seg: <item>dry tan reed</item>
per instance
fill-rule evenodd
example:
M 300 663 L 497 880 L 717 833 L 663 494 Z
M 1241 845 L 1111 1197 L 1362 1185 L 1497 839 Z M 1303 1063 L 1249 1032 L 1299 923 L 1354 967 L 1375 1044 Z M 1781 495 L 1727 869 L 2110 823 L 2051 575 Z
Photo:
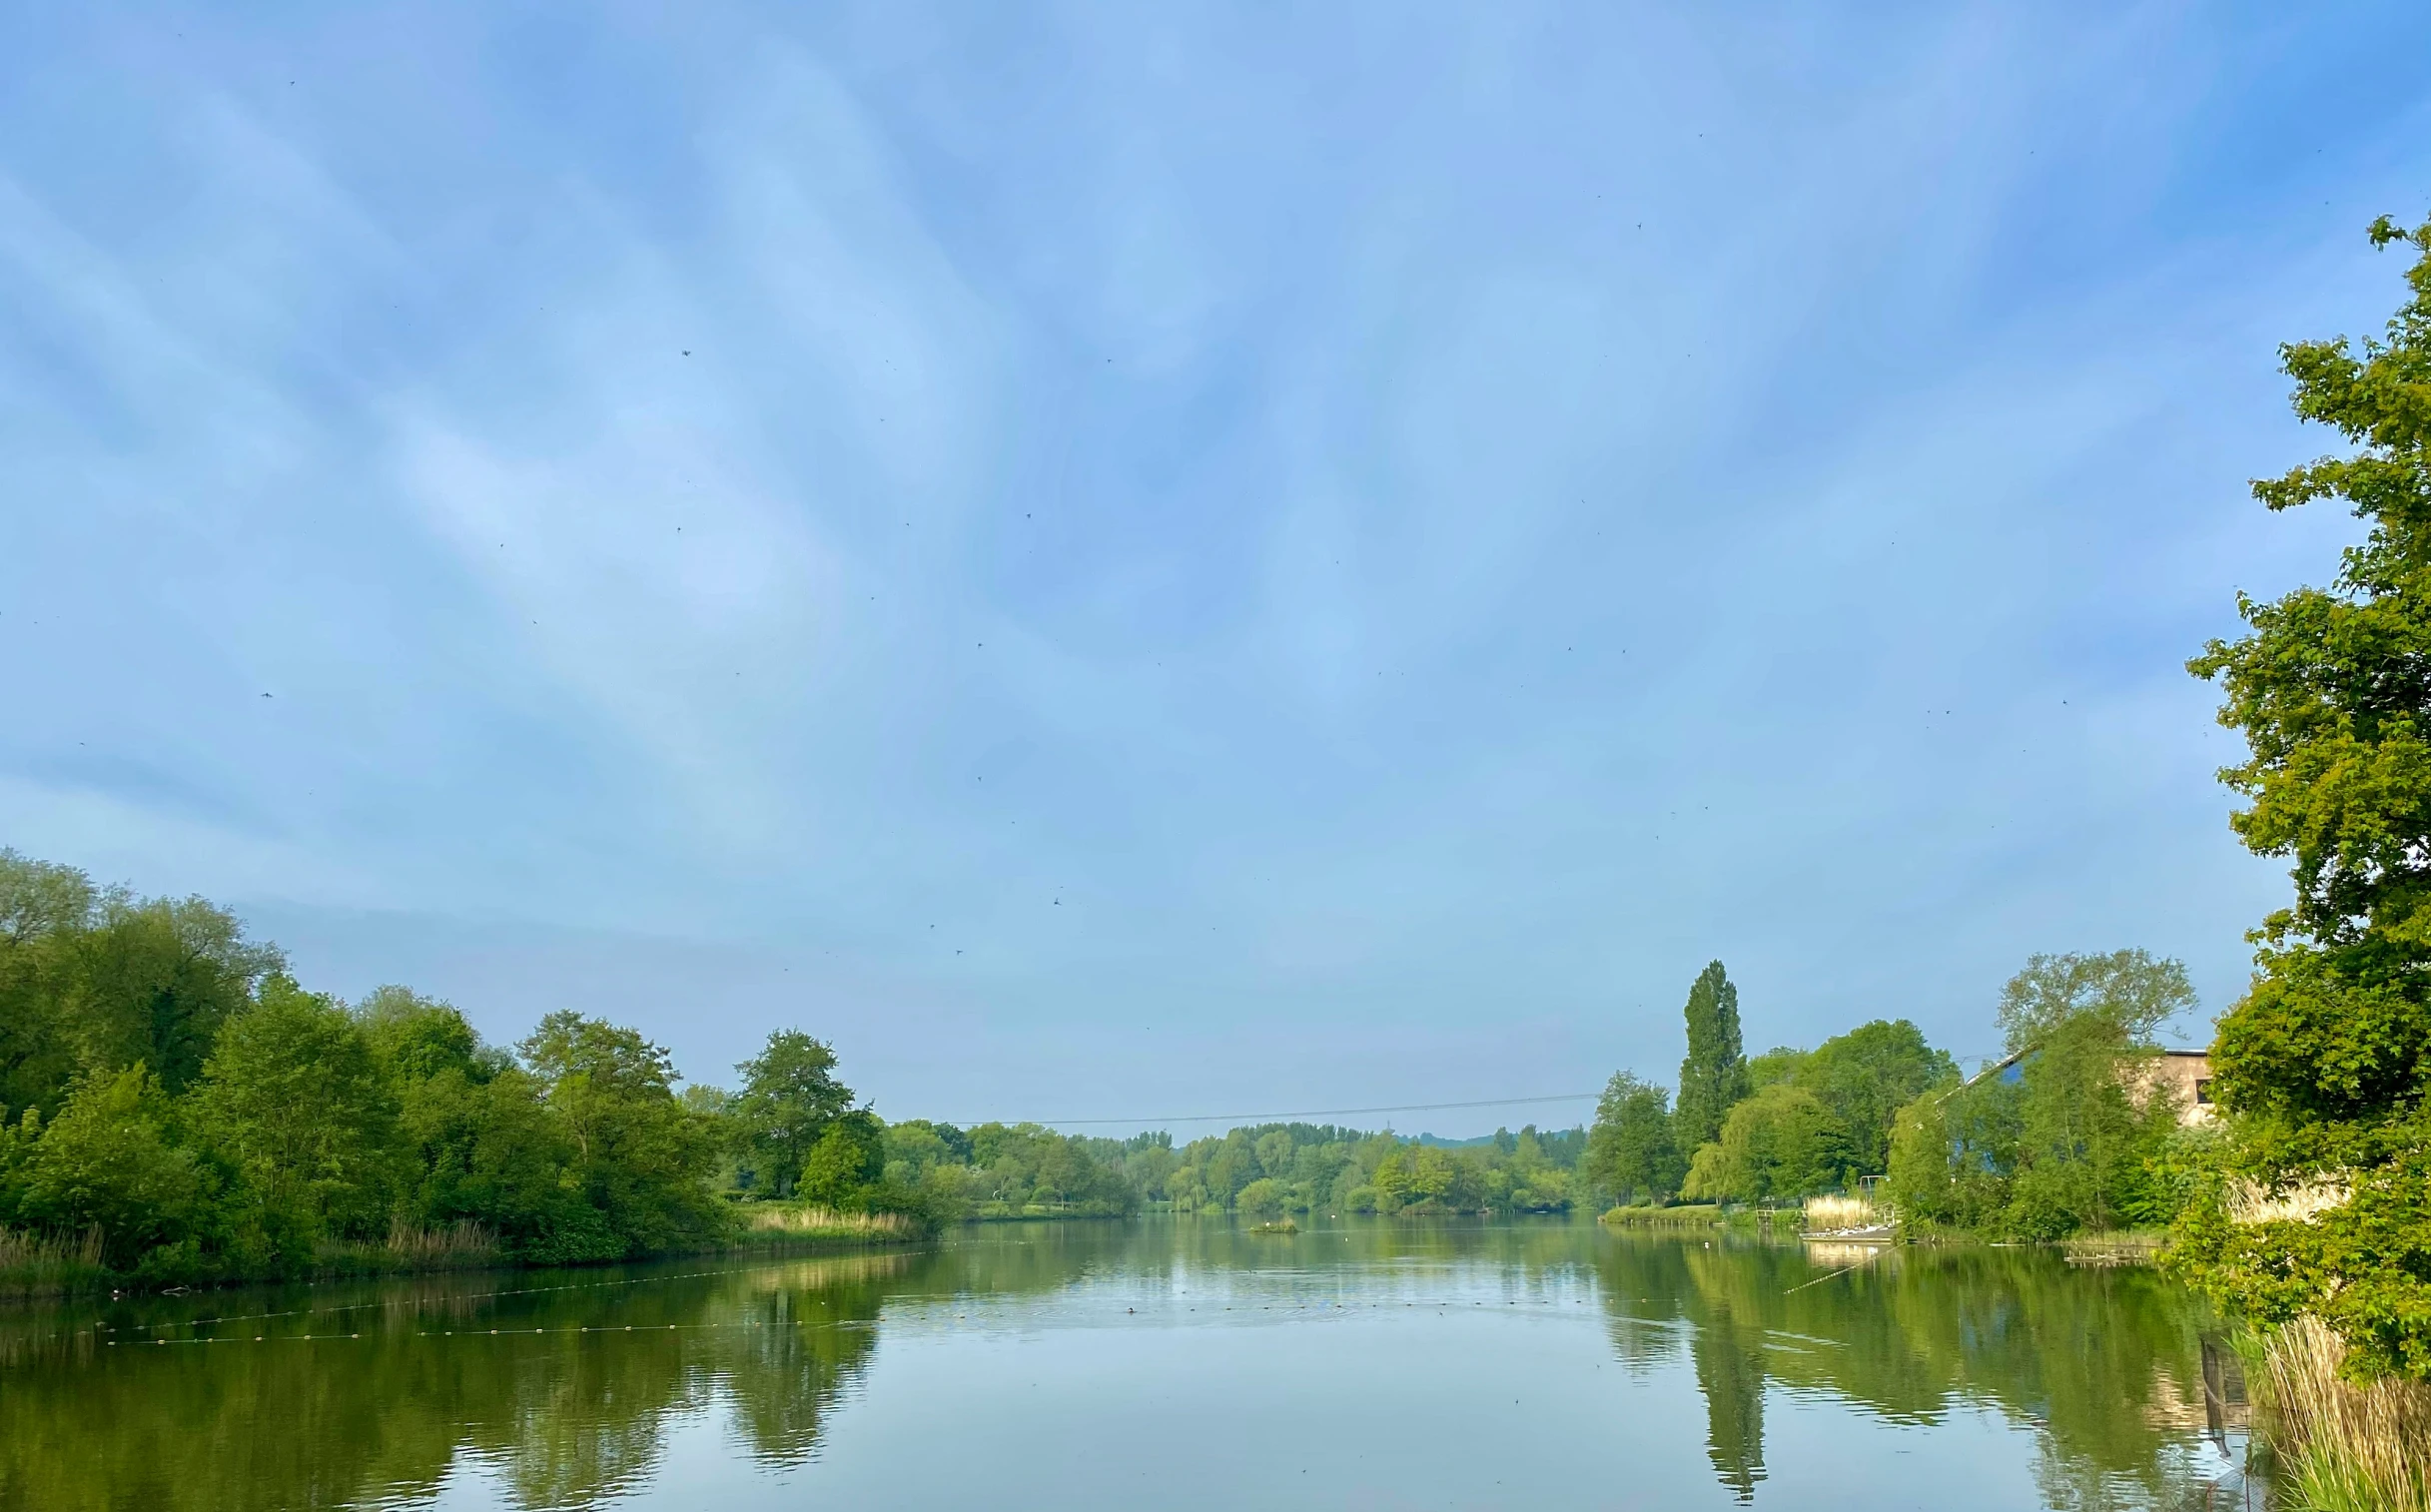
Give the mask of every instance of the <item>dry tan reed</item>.
M 2240 1177 L 2230 1183 L 2226 1195 L 2227 1216 L 2235 1223 L 2248 1224 L 2279 1220 L 2310 1221 L 2322 1213 L 2345 1203 L 2351 1194 L 2346 1182 L 2332 1178 L 2317 1178 L 2284 1190 L 2274 1190 Z
M 2259 1370 L 2252 1374 L 2266 1434 L 2286 1465 L 2285 1483 L 2295 1506 L 2309 1512 L 2431 1512 L 2431 1384 L 2388 1378 L 2358 1386 L 2337 1374 L 2346 1348 L 2333 1329 L 2306 1315 L 2276 1330 L 2264 1341 Z
M 901 1213 L 842 1212 L 817 1206 L 773 1203 L 752 1204 L 746 1219 L 746 1228 L 755 1237 L 824 1237 L 870 1239 L 907 1239 L 920 1236 L 921 1228 L 916 1219 Z
M 1873 1203 L 1863 1196 L 1841 1195 L 1809 1196 L 1804 1203 L 1803 1226 L 1810 1230 L 1846 1229 L 1870 1226 L 1877 1221 L 1876 1210 Z

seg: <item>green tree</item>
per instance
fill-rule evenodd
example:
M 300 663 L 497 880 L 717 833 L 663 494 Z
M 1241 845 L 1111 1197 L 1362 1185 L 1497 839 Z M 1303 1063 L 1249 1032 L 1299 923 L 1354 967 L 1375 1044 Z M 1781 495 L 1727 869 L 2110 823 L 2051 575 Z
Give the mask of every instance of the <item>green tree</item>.
M 2197 1006 L 2182 963 L 2155 958 L 2136 948 L 2100 955 L 2036 955 L 2005 986 L 1997 1016 L 2011 1054 L 2028 1051 L 2060 1026 L 2090 1018 L 2107 1023 L 2121 1043 L 2147 1045 L 2165 1023 Z
M 625 1253 L 641 1254 L 705 1241 L 720 1232 L 724 1220 L 705 1184 L 715 1158 L 712 1133 L 675 1098 L 668 1054 L 635 1031 L 561 1010 L 546 1017 L 518 1049 L 575 1148 L 570 1179 Z
M 456 1009 L 399 987 L 383 987 L 357 1008 L 359 1020 L 400 1101 L 400 1127 L 407 1156 L 404 1209 L 416 1221 L 434 1226 L 470 1221 L 488 1226 L 515 1255 L 561 1262 L 616 1258 L 625 1248 L 574 1185 L 575 1148 L 570 1134 L 545 1104 L 540 1084 L 502 1051 L 485 1045 Z
M 2119 1227 L 2140 1203 L 2148 1176 L 2146 1168 L 2176 1126 L 2176 1108 L 2164 1097 L 2137 1094 L 2136 1064 L 2154 1054 L 2148 1041 L 2138 1042 L 2134 1024 L 2094 1004 L 2042 1027 L 2034 1050 L 2022 1065 L 2015 1180 L 2004 1229 L 2021 1237 L 2051 1239 L 2076 1231 Z
M 1948 1054 L 1932 1048 L 1916 1025 L 1906 1020 L 1874 1021 L 1829 1040 L 1798 1060 L 1786 1080 L 1814 1094 L 1832 1114 L 1846 1137 L 1848 1157 L 1860 1174 L 1874 1174 L 1886 1171 L 1893 1121 L 1899 1111 L 1930 1089 L 1957 1082 L 1957 1066 Z
M 1691 1150 L 1715 1138 L 1729 1110 L 1750 1093 L 1750 1081 L 1743 1053 L 1737 991 L 1719 961 L 1708 964 L 1693 986 L 1684 1009 L 1687 1034 L 1687 1054 L 1682 1064 L 1675 1110 L 1680 1147 Z
M 2010 1067 L 1959 1088 L 1914 1033 L 1873 1036 L 1874 1049 L 1913 1078 L 1944 1082 L 1896 1114 L 1888 1161 L 1891 1197 L 1905 1220 L 2050 1240 L 2083 1229 L 2111 1228 L 2154 1210 L 2155 1164 L 2165 1157 L 2178 1112 L 2148 1074 L 2156 1028 L 2193 1003 L 2181 965 L 2134 950 L 2103 955 L 2036 955 L 2004 988 L 1998 1015 L 2014 1057 Z
M 271 1254 L 287 1260 L 307 1260 L 324 1237 L 370 1231 L 389 1217 L 399 1154 L 396 1100 L 359 1021 L 327 998 L 307 992 L 282 975 L 265 982 L 257 1005 L 232 1019 L 219 1035 L 195 1095 L 197 1121 L 208 1145 L 236 1174 L 248 1227 Z
M 115 892 L 103 894 L 94 926 L 62 937 L 59 985 L 63 1013 L 83 1067 L 117 1069 L 144 1061 L 173 1097 L 194 1085 L 224 1026 L 247 1009 L 258 986 L 283 968 L 277 949 L 249 941 L 234 916 L 200 898 L 140 900 Z
M 1622 1200 L 1656 1201 L 1677 1191 L 1687 1169 L 1676 1142 L 1666 1090 L 1620 1071 L 1611 1078 L 1600 1099 L 1581 1167 L 1590 1184 Z
M 2353 449 L 2253 483 L 2254 495 L 2272 511 L 2337 498 L 2368 524 L 2329 589 L 2301 587 L 2267 603 L 2238 596 L 2247 634 L 2211 644 L 2188 667 L 2224 690 L 2219 722 L 2244 734 L 2249 757 L 2221 774 L 2249 803 L 2230 823 L 2250 850 L 2292 859 L 2293 903 L 2261 921 L 2252 991 L 2221 1020 L 2213 1049 L 2214 1097 L 2237 1117 L 2237 1163 L 2272 1187 L 2323 1174 L 2346 1185 L 2348 1200 L 2313 1220 L 2232 1227 L 2211 1207 L 2189 1217 L 2186 1257 L 2219 1295 L 2266 1320 L 2312 1311 L 2347 1339 L 2356 1368 L 2431 1377 L 2431 221 L 2409 232 L 2383 217 L 2369 231 L 2374 246 L 2411 245 L 2408 297 L 2379 339 L 2303 342 L 2280 349 L 2299 417 L 2335 428 Z
M 1990 1077 L 1962 1091 L 1950 1089 L 1927 1093 L 1896 1115 L 1888 1164 L 1887 1194 L 1905 1225 L 1997 1232 L 2005 1229 L 2014 1194 L 2014 1176 L 2023 1130 L 2022 1089 L 2015 1083 Z
M 1445 1149 L 1413 1143 L 1400 1145 L 1378 1163 L 1370 1180 L 1381 1208 L 1393 1209 L 1426 1205 L 1435 1208 L 1458 1209 L 1466 1205 L 1462 1168 Z
M 1750 1201 L 1799 1197 L 1832 1189 L 1846 1183 L 1848 1162 L 1847 1139 L 1839 1122 L 1813 1093 L 1778 1082 L 1734 1106 L 1712 1145 L 1701 1147 L 1685 1194 L 1702 1199 L 1731 1198 Z
M 830 1046 L 802 1032 L 789 1030 L 772 1033 L 760 1055 L 737 1066 L 743 1082 L 727 1113 L 760 1184 L 779 1197 L 791 1193 L 802 1176 L 806 1161 L 834 1122 L 852 1106 L 852 1092 L 835 1078 L 836 1059 Z
M 376 989 L 356 1010 L 370 1043 L 394 1077 L 405 1081 L 420 1081 L 451 1069 L 474 1081 L 485 1081 L 512 1063 L 510 1055 L 485 1047 L 463 1015 L 447 1003 L 420 996 L 402 986 L 386 986 Z
M 1270 1177 L 1261 1177 L 1245 1186 L 1235 1196 L 1235 1209 L 1244 1214 L 1259 1217 L 1271 1217 L 1282 1212 L 1287 1204 L 1287 1192 L 1282 1183 Z
M 1807 1064 L 1811 1053 L 1791 1047 L 1777 1047 L 1748 1059 L 1748 1078 L 1751 1091 L 1775 1084 L 1796 1081 Z
M 1266 1176 L 1287 1177 L 1292 1173 L 1295 1149 L 1292 1135 L 1287 1130 L 1276 1129 L 1258 1136 L 1253 1142 L 1258 1168 Z
M 0 849 L 0 1124 L 14 1122 L 26 1108 L 55 1114 L 77 1070 L 77 1055 L 62 1010 L 61 970 L 69 938 L 89 927 L 96 896 L 88 877 L 74 868 L 30 860 L 12 850 Z
M 210 1191 L 210 1172 L 173 1136 L 174 1109 L 141 1063 L 119 1072 L 93 1072 L 82 1079 L 57 1118 L 44 1130 L 36 1113 L 28 1112 L 16 1132 L 26 1143 L 12 1194 L 15 1220 L 32 1227 L 71 1232 L 98 1226 L 103 1230 L 105 1260 L 125 1268 L 155 1246 L 183 1240 L 202 1217 Z
M 852 1110 L 831 1120 L 805 1158 L 799 1174 L 799 1193 L 812 1202 L 838 1209 L 853 1209 L 866 1205 L 869 1189 L 881 1179 L 885 1161 L 884 1129 L 877 1117 L 864 1110 Z

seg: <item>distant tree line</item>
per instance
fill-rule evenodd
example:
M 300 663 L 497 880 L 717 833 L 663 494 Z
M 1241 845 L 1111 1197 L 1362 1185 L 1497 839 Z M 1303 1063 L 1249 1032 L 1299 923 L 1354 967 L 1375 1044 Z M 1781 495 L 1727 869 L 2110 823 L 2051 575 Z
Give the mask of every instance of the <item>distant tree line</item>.
M 908 1215 L 924 1221 L 1130 1215 L 1147 1205 L 1266 1216 L 1313 1210 L 1394 1213 L 1557 1211 L 1570 1207 L 1586 1133 L 1523 1130 L 1468 1148 L 1439 1148 L 1383 1134 L 1300 1124 L 1241 1129 L 1177 1145 L 1163 1133 L 1116 1139 L 1066 1134 L 1034 1125 L 885 1123 L 840 1080 L 833 1049 L 804 1031 L 777 1031 L 726 1087 L 682 1084 L 665 1051 L 634 1030 L 568 1011 L 551 1014 L 513 1046 L 487 1045 L 456 1008 L 393 985 L 351 1004 L 301 986 L 276 948 L 250 939 L 232 914 L 202 899 L 149 899 L 95 886 L 82 872 L 0 851 L 0 1271 L 34 1238 L 83 1247 L 102 1273 L 159 1280 L 249 1277 L 443 1262 L 583 1263 L 719 1246 L 744 1237 L 761 1202 Z
M 981 1125 L 966 1131 L 917 1119 L 888 1128 L 885 1177 L 890 1186 L 914 1191 L 929 1210 L 945 1216 L 983 1218 L 1126 1214 L 1151 1205 L 1183 1212 L 1235 1212 L 1260 1218 L 1307 1212 L 1411 1214 L 1564 1211 L 1572 1205 L 1572 1174 L 1585 1145 L 1584 1132 L 1500 1131 L 1485 1143 L 1445 1148 L 1392 1134 L 1292 1122 L 1241 1128 L 1175 1146 L 1169 1134 L 1149 1132 L 1123 1140 L 1058 1134 L 1035 1126 Z

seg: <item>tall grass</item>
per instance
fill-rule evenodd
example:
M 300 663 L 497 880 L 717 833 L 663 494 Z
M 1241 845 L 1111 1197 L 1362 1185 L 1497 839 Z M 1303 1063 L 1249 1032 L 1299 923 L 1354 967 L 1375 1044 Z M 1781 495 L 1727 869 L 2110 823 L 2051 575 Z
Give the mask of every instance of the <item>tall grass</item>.
M 2334 1330 L 2305 1315 L 2276 1330 L 2262 1342 L 2258 1370 L 2249 1371 L 2266 1435 L 2287 1469 L 2283 1480 L 2298 1512 L 2431 1512 L 2431 1384 L 2388 1377 L 2360 1386 L 2337 1374 L 2346 1349 Z
M 107 1276 L 103 1261 L 103 1232 L 97 1225 L 78 1236 L 47 1234 L 0 1227 L 0 1298 L 44 1295 L 98 1282 Z
M 926 1228 L 915 1216 L 892 1212 L 844 1212 L 807 1204 L 754 1203 L 747 1208 L 743 1223 L 748 1237 L 755 1240 L 844 1239 L 868 1242 L 917 1239 L 926 1235 Z
M 320 1268 L 346 1273 L 470 1269 L 506 1264 L 507 1259 L 494 1231 L 479 1222 L 467 1221 L 432 1227 L 395 1218 L 384 1241 L 343 1243 L 324 1246 L 318 1257 Z

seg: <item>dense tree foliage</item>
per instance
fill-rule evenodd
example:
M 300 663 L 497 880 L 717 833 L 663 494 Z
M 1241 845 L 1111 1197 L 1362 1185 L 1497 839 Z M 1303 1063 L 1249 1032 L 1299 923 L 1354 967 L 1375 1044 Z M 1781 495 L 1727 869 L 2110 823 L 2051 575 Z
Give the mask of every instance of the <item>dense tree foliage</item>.
M 1711 962 L 1694 983 L 1684 1009 L 1688 1050 L 1681 1066 L 1675 1109 L 1679 1147 L 1692 1151 L 1716 1138 L 1731 1108 L 1750 1093 L 1750 1083 L 1743 1051 L 1737 989 L 1729 980 L 1721 961 Z
M 198 1140 L 226 1166 L 231 1177 L 224 1220 L 235 1226 L 237 1243 L 245 1252 L 310 1257 L 327 1238 L 380 1231 L 394 1209 L 399 1162 L 398 1097 L 390 1080 L 383 1076 L 363 1025 L 346 1007 L 304 991 L 283 976 L 271 978 L 253 1006 L 230 1016 L 212 1049 L 190 1107 Z
M 1623 1071 L 1613 1075 L 1600 1100 L 1581 1169 L 1590 1186 L 1625 1202 L 1657 1203 L 1679 1191 L 1688 1167 L 1676 1140 L 1666 1090 Z
M 1810 1051 L 1780 1046 L 1750 1060 L 1743 1055 L 1737 991 L 1720 962 L 1713 962 L 1694 983 L 1683 1012 L 1689 1050 L 1682 1067 L 1682 1095 L 1666 1129 L 1658 1128 L 1665 1092 L 1625 1074 L 1616 1076 L 1601 1099 L 1585 1171 L 1598 1194 L 1636 1202 L 1660 1202 L 1680 1193 L 1698 1200 L 1780 1201 L 1842 1188 L 1858 1176 L 1883 1170 L 1896 1112 L 1928 1088 L 1956 1078 L 1954 1064 L 1907 1021 L 1874 1021 Z
M 75 871 L 0 854 L 0 1224 L 74 1235 L 98 1229 L 110 1267 L 163 1278 L 296 1273 L 346 1253 L 393 1249 L 397 1232 L 478 1234 L 486 1251 L 535 1262 L 601 1260 L 713 1244 L 734 1236 L 735 1219 L 717 1187 L 721 1152 L 776 1153 L 784 1184 L 842 1208 L 882 1202 L 883 1135 L 874 1115 L 850 1109 L 823 1045 L 793 1031 L 773 1036 L 737 1099 L 681 1100 L 666 1053 L 634 1031 L 567 1012 L 550 1015 L 514 1052 L 485 1045 L 455 1009 L 391 986 L 353 1007 L 305 990 L 225 912 L 199 900 L 145 900 L 93 886 Z
M 1931 1047 L 1918 1027 L 1907 1020 L 1877 1020 L 1826 1041 L 1811 1052 L 1781 1046 L 1749 1060 L 1750 1083 L 1757 1092 L 1776 1085 L 1795 1087 L 1812 1095 L 1829 1111 L 1848 1170 L 1860 1174 L 1881 1174 L 1886 1170 L 1892 1131 L 1897 1112 L 1928 1090 L 1956 1080 L 1957 1067 L 1948 1054 Z
M 1718 962 L 1701 975 L 1684 1012 L 1692 1051 L 1683 1073 L 1696 1072 L 1706 1108 L 1719 1106 L 1711 1137 L 1689 1148 L 1678 1137 L 1707 1116 L 1663 1115 L 1664 1090 L 1623 1073 L 1614 1077 L 1599 1106 L 1578 1180 L 1599 1200 L 1782 1203 L 1857 1187 L 1861 1178 L 1889 1173 L 1888 1193 L 1903 1222 L 2034 1238 L 2170 1220 L 2200 1183 L 2202 1134 L 2180 1130 L 2176 1109 L 2149 1073 L 2154 1030 L 2194 1002 L 2181 965 L 2131 950 L 2106 955 L 2034 957 L 2005 988 L 1996 1015 L 2014 1054 L 2002 1073 L 1962 1087 L 1955 1063 L 1908 1020 L 1873 1020 L 1809 1050 L 1781 1046 L 1742 1062 L 1736 995 Z
M 54 1113 L 80 1072 L 144 1064 L 170 1095 L 182 1094 L 196 1081 L 221 1025 L 251 1002 L 258 985 L 282 965 L 276 950 L 247 941 L 235 918 L 202 900 L 137 900 L 122 890 L 97 890 L 81 872 L 0 851 L 0 1120 L 15 1122 L 28 1107 Z
M 2102 956 L 2036 956 L 2006 986 L 1997 1015 L 2012 1054 L 2001 1070 L 1964 1086 L 1930 1092 L 1902 1111 L 1890 1155 L 1890 1194 L 1905 1220 L 2027 1238 L 2054 1238 L 2075 1232 L 2167 1221 L 2184 1192 L 2158 1173 L 2193 1134 L 2179 1129 L 2179 1108 L 2146 1071 L 2158 1048 L 2151 1037 L 2163 1022 L 2193 1002 L 2180 965 L 2131 950 Z
M 806 1165 L 838 1120 L 852 1108 L 852 1092 L 835 1077 L 836 1058 L 830 1046 L 796 1030 L 773 1033 L 760 1055 L 737 1066 L 742 1085 L 720 1110 L 733 1126 L 740 1150 L 751 1162 L 746 1184 L 757 1184 L 778 1197 L 791 1194 Z M 823 1185 L 830 1186 L 840 1148 L 823 1161 Z
M 2249 758 L 2221 774 L 2249 803 L 2231 822 L 2254 852 L 2291 859 L 2294 901 L 2261 922 L 2252 991 L 2221 1020 L 2213 1052 L 2215 1098 L 2235 1115 L 2232 1158 L 2240 1173 L 2274 1191 L 2310 1181 L 2345 1192 L 2345 1199 L 2309 1217 L 2236 1225 L 2215 1200 L 2189 1218 L 2185 1247 L 2197 1270 L 2227 1300 L 2268 1321 L 2312 1311 L 2346 1338 L 2359 1368 L 2431 1377 L 2431 222 L 2409 232 L 2384 219 L 2370 229 L 2374 246 L 2410 245 L 2409 296 L 2380 339 L 2303 342 L 2280 349 L 2300 417 L 2335 428 L 2353 449 L 2254 483 L 2254 495 L 2274 512 L 2323 499 L 2342 500 L 2368 527 L 2328 589 L 2302 587 L 2266 603 L 2238 596 L 2247 634 L 2210 644 L 2189 669 L 2223 688 L 2220 722 L 2246 736 Z
M 1926 1092 L 1957 1079 L 1957 1066 L 1948 1053 L 1931 1047 L 1916 1024 L 1904 1019 L 1895 1021 L 1877 1020 L 1826 1041 L 1801 1059 L 1789 1078 L 1791 1084 L 1814 1095 L 1831 1115 L 1844 1145 L 1849 1168 L 1858 1174 L 1880 1174 L 1886 1171 L 1890 1138 L 1898 1111 Z
M 1774 1083 L 1733 1106 L 1715 1141 L 1698 1148 L 1681 1193 L 1692 1200 L 1743 1199 L 1793 1199 L 1843 1188 L 1852 1174 L 1848 1134 L 1838 1119 L 1813 1093 L 1788 1083 Z

